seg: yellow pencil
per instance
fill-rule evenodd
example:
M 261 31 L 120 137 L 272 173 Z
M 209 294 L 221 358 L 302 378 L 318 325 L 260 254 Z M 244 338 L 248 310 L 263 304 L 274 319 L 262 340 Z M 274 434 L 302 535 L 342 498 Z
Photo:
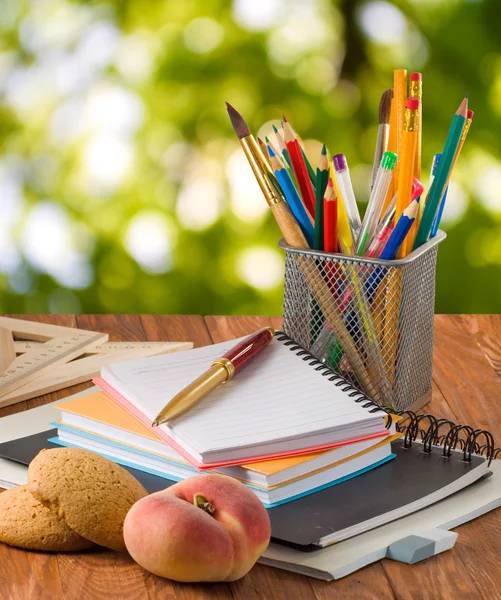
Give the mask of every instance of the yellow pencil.
M 403 126 L 404 110 L 407 97 L 407 71 L 404 69 L 399 69 L 394 71 L 393 99 L 391 104 L 390 123 L 390 128 L 388 150 L 396 153 L 398 157 L 394 170 L 393 178 L 383 208 L 383 212 L 385 211 L 397 190 L 399 171 L 400 157 L 402 148 Z
M 418 98 L 408 98 L 406 106 L 404 120 L 404 128 L 402 144 L 402 150 L 400 158 L 400 167 L 398 183 L 395 219 L 395 223 L 397 223 L 402 213 L 409 205 L 412 199 L 412 186 L 415 164 L 415 159 L 418 141 L 418 117 L 420 102 Z M 397 254 L 397 258 L 403 258 L 408 254 L 412 246 L 408 247 L 408 235 Z

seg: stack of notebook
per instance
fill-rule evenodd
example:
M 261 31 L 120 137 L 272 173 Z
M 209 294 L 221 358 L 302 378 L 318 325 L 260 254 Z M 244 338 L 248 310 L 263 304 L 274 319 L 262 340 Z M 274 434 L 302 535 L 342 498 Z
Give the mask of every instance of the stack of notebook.
M 176 481 L 192 476 L 198 472 L 214 471 L 232 476 L 247 484 L 267 507 L 273 507 L 356 477 L 393 459 L 391 444 L 399 435 L 388 415 L 341 378 L 290 343 L 281 333 L 242 373 L 210 395 L 188 412 L 167 425 L 151 428 L 151 422 L 168 400 L 204 371 L 210 363 L 235 345 L 234 341 L 176 354 L 116 363 L 103 368 L 96 383 L 104 391 L 60 404 L 61 418 L 55 425 L 59 433 L 54 443 L 85 448 L 99 453 L 123 465 Z

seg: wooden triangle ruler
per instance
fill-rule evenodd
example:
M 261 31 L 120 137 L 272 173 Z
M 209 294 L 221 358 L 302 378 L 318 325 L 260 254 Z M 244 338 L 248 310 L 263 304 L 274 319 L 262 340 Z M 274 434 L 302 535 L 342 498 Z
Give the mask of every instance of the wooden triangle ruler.
M 90 380 L 99 373 L 102 366 L 108 363 L 189 349 L 193 347 L 192 342 L 114 342 L 106 343 L 108 335 L 90 331 L 0 317 L 0 327 L 12 331 L 14 336 L 16 353 L 20 354 L 9 367 L 6 372 L 0 375 L 0 408 L 47 393 Z

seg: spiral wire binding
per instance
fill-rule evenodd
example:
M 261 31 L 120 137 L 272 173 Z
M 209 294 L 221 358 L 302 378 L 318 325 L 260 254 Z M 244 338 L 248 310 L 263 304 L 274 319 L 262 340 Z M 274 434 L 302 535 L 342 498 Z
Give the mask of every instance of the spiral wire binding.
M 450 459 L 452 452 L 459 446 L 463 453 L 463 460 L 471 463 L 473 454 L 484 456 L 488 461 L 489 467 L 493 459 L 501 455 L 501 448 L 495 448 L 494 438 L 489 431 L 481 429 L 475 429 L 471 426 L 456 424 L 445 418 L 437 418 L 429 414 L 417 414 L 412 411 L 401 411 L 394 414 L 404 417 L 403 422 L 397 423 L 397 430 L 404 435 L 403 448 L 410 448 L 420 435 L 423 446 L 423 452 L 430 453 L 437 447 L 442 449 L 442 457 Z M 440 434 L 440 430 L 448 426 L 448 432 Z M 428 427 L 424 429 L 422 423 L 428 421 Z M 484 438 L 485 443 L 480 445 L 479 438 Z
M 347 379 L 337 373 L 328 366 L 316 358 L 282 331 L 276 331 L 275 335 L 279 341 L 284 342 L 284 345 L 294 352 L 317 371 L 334 383 L 338 387 L 357 403 L 362 405 L 362 407 L 368 409 L 370 413 L 382 412 L 387 416 L 385 427 L 389 429 L 392 421 L 390 413 L 378 405 L 372 400 L 358 389 L 351 384 Z

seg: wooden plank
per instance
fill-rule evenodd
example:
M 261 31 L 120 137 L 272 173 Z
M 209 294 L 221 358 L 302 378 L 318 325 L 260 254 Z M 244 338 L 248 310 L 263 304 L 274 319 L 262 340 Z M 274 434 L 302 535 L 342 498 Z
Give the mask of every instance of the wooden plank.
M 283 328 L 283 317 L 281 316 L 271 316 L 270 319 L 271 323 L 274 328 L 278 330 L 282 330 Z
M 55 555 L 31 552 L 11 547 L 0 543 L 0 597 L 6 600 L 25 600 L 29 599 L 46 600 L 55 600 L 64 598 Z
M 145 580 L 150 600 L 233 600 L 234 596 L 228 583 L 204 583 L 194 584 L 180 583 L 158 577 L 149 573 L 145 575 Z
M 0 373 L 4 373 L 16 358 L 16 349 L 14 345 L 14 340 L 13 335 L 11 331 L 0 326 Z
M 89 314 L 87 315 L 77 315 L 76 322 L 78 327 L 95 331 L 99 331 L 108 334 L 110 342 L 115 341 L 147 341 L 146 335 L 139 315 L 115 315 Z
M 473 339 L 482 350 L 496 373 L 501 376 L 501 315 L 461 315 L 461 318 Z
M 345 578 L 332 582 L 327 582 L 316 580 L 311 580 L 312 587 L 318 600 L 334 600 L 335 598 L 351 600 L 392 600 L 396 597 L 389 583 L 380 563 L 363 569 Z M 378 576 L 374 577 L 374 571 L 376 572 Z
M 99 600 L 143 600 L 148 597 L 143 569 L 132 560 L 128 554 L 98 549 L 84 553 L 57 555 L 58 565 L 61 580 L 62 594 L 51 597 L 51 600 L 68 600 L 72 599 Z
M 501 441 L 501 412 L 499 408 L 499 399 L 501 395 L 501 380 L 482 350 L 476 343 L 472 343 L 471 335 L 461 317 L 456 315 L 436 315 L 435 323 L 434 379 L 450 406 L 461 422 L 476 427 L 488 429 L 497 439 Z
M 462 573 L 466 573 L 486 600 L 501 599 L 501 580 L 499 568 L 499 558 L 501 551 L 501 537 L 497 534 L 501 529 L 501 510 L 498 509 L 456 529 L 459 536 L 455 549 L 455 553 L 461 559 L 462 567 Z
M 244 336 L 249 335 L 259 329 L 271 325 L 269 317 L 261 316 L 206 316 L 204 319 L 213 342 L 216 343 Z
M 396 597 L 400 600 L 432 599 L 451 600 L 478 598 L 487 598 L 481 594 L 479 589 L 465 572 L 464 567 L 455 550 L 453 549 L 420 563 L 408 565 L 386 559 L 382 561 L 383 567 L 390 581 Z
M 141 321 L 149 341 L 190 341 L 194 343 L 194 347 L 200 347 L 208 345 L 212 343 L 211 339 L 204 321 L 200 315 L 141 315 Z

